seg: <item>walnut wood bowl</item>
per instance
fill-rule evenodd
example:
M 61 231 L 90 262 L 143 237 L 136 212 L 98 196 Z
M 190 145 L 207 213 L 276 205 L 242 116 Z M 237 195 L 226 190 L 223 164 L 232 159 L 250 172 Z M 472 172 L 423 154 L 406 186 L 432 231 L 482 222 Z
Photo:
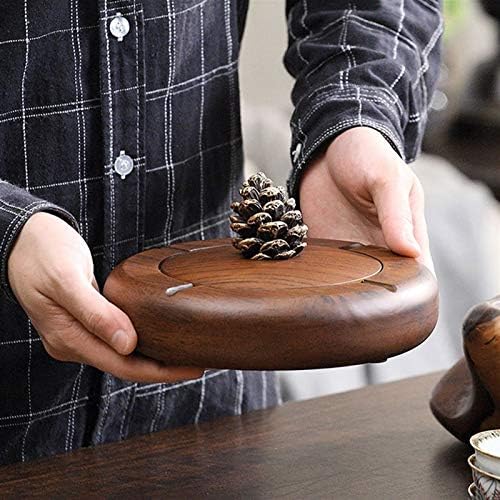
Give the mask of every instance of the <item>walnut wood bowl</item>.
M 398 256 L 383 248 L 338 241 L 309 239 L 307 250 L 294 259 L 282 261 L 254 261 L 244 259 L 232 246 L 230 240 L 196 241 L 145 251 L 126 260 L 114 269 L 105 284 L 104 295 L 129 315 L 138 333 L 138 351 L 144 355 L 176 365 L 218 368 L 270 370 L 322 368 L 381 361 L 415 347 L 428 337 L 436 324 L 438 311 L 438 289 L 432 273 L 414 260 Z

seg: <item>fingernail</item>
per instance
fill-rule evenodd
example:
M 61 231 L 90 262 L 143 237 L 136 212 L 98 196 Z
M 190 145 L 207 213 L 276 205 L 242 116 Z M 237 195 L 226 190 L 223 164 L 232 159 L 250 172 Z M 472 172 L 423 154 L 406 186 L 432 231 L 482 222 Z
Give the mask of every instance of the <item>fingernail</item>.
M 123 330 L 117 330 L 113 335 L 111 341 L 112 345 L 115 349 L 117 351 L 121 353 L 125 353 L 127 350 L 129 344 L 128 337 L 127 333 Z

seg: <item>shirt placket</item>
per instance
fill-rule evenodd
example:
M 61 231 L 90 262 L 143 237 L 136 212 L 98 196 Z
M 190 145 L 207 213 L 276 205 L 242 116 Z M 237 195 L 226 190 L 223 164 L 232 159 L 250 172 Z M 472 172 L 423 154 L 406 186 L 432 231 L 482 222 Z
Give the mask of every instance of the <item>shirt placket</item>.
M 143 249 L 144 237 L 144 191 L 145 161 L 144 134 L 144 113 L 145 97 L 143 36 L 144 24 L 142 5 L 135 1 L 122 1 L 100 0 L 100 59 L 102 122 L 104 153 L 104 275 L 108 274 L 121 260 Z

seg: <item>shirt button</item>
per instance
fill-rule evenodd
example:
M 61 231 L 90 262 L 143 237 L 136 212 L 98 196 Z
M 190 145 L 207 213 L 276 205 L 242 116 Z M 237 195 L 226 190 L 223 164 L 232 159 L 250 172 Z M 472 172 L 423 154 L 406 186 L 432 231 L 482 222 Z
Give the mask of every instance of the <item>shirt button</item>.
M 114 169 L 117 174 L 120 175 L 121 179 L 125 179 L 127 175 L 131 173 L 134 167 L 133 159 L 129 156 L 122 150 L 119 155 L 116 159 L 114 165 Z
M 130 24 L 128 20 L 119 12 L 111 19 L 110 27 L 110 31 L 113 36 L 117 38 L 120 43 L 129 32 L 130 30 Z

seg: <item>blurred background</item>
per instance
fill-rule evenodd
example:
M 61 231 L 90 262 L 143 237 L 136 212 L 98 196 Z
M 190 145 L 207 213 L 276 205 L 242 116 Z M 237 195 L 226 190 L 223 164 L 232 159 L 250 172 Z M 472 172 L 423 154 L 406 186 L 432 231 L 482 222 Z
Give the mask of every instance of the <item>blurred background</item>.
M 413 351 L 379 364 L 332 369 L 281 373 L 280 377 L 285 399 L 303 399 L 357 388 L 367 384 L 385 382 L 448 368 L 462 355 L 461 334 L 462 321 L 469 307 L 500 293 L 500 146 L 500 0 L 444 0 L 446 31 L 444 41 L 444 56 L 439 87 L 434 96 L 422 157 L 411 166 L 419 177 L 426 193 L 426 207 L 432 251 L 440 286 L 441 313 L 437 327 L 430 339 Z M 241 60 L 242 111 L 247 172 L 263 170 L 278 183 L 285 184 L 290 168 L 289 149 L 290 135 L 288 122 L 291 112 L 290 94 L 293 82 L 283 67 L 282 60 L 287 41 L 285 15 L 285 0 L 251 0 L 249 16 Z

